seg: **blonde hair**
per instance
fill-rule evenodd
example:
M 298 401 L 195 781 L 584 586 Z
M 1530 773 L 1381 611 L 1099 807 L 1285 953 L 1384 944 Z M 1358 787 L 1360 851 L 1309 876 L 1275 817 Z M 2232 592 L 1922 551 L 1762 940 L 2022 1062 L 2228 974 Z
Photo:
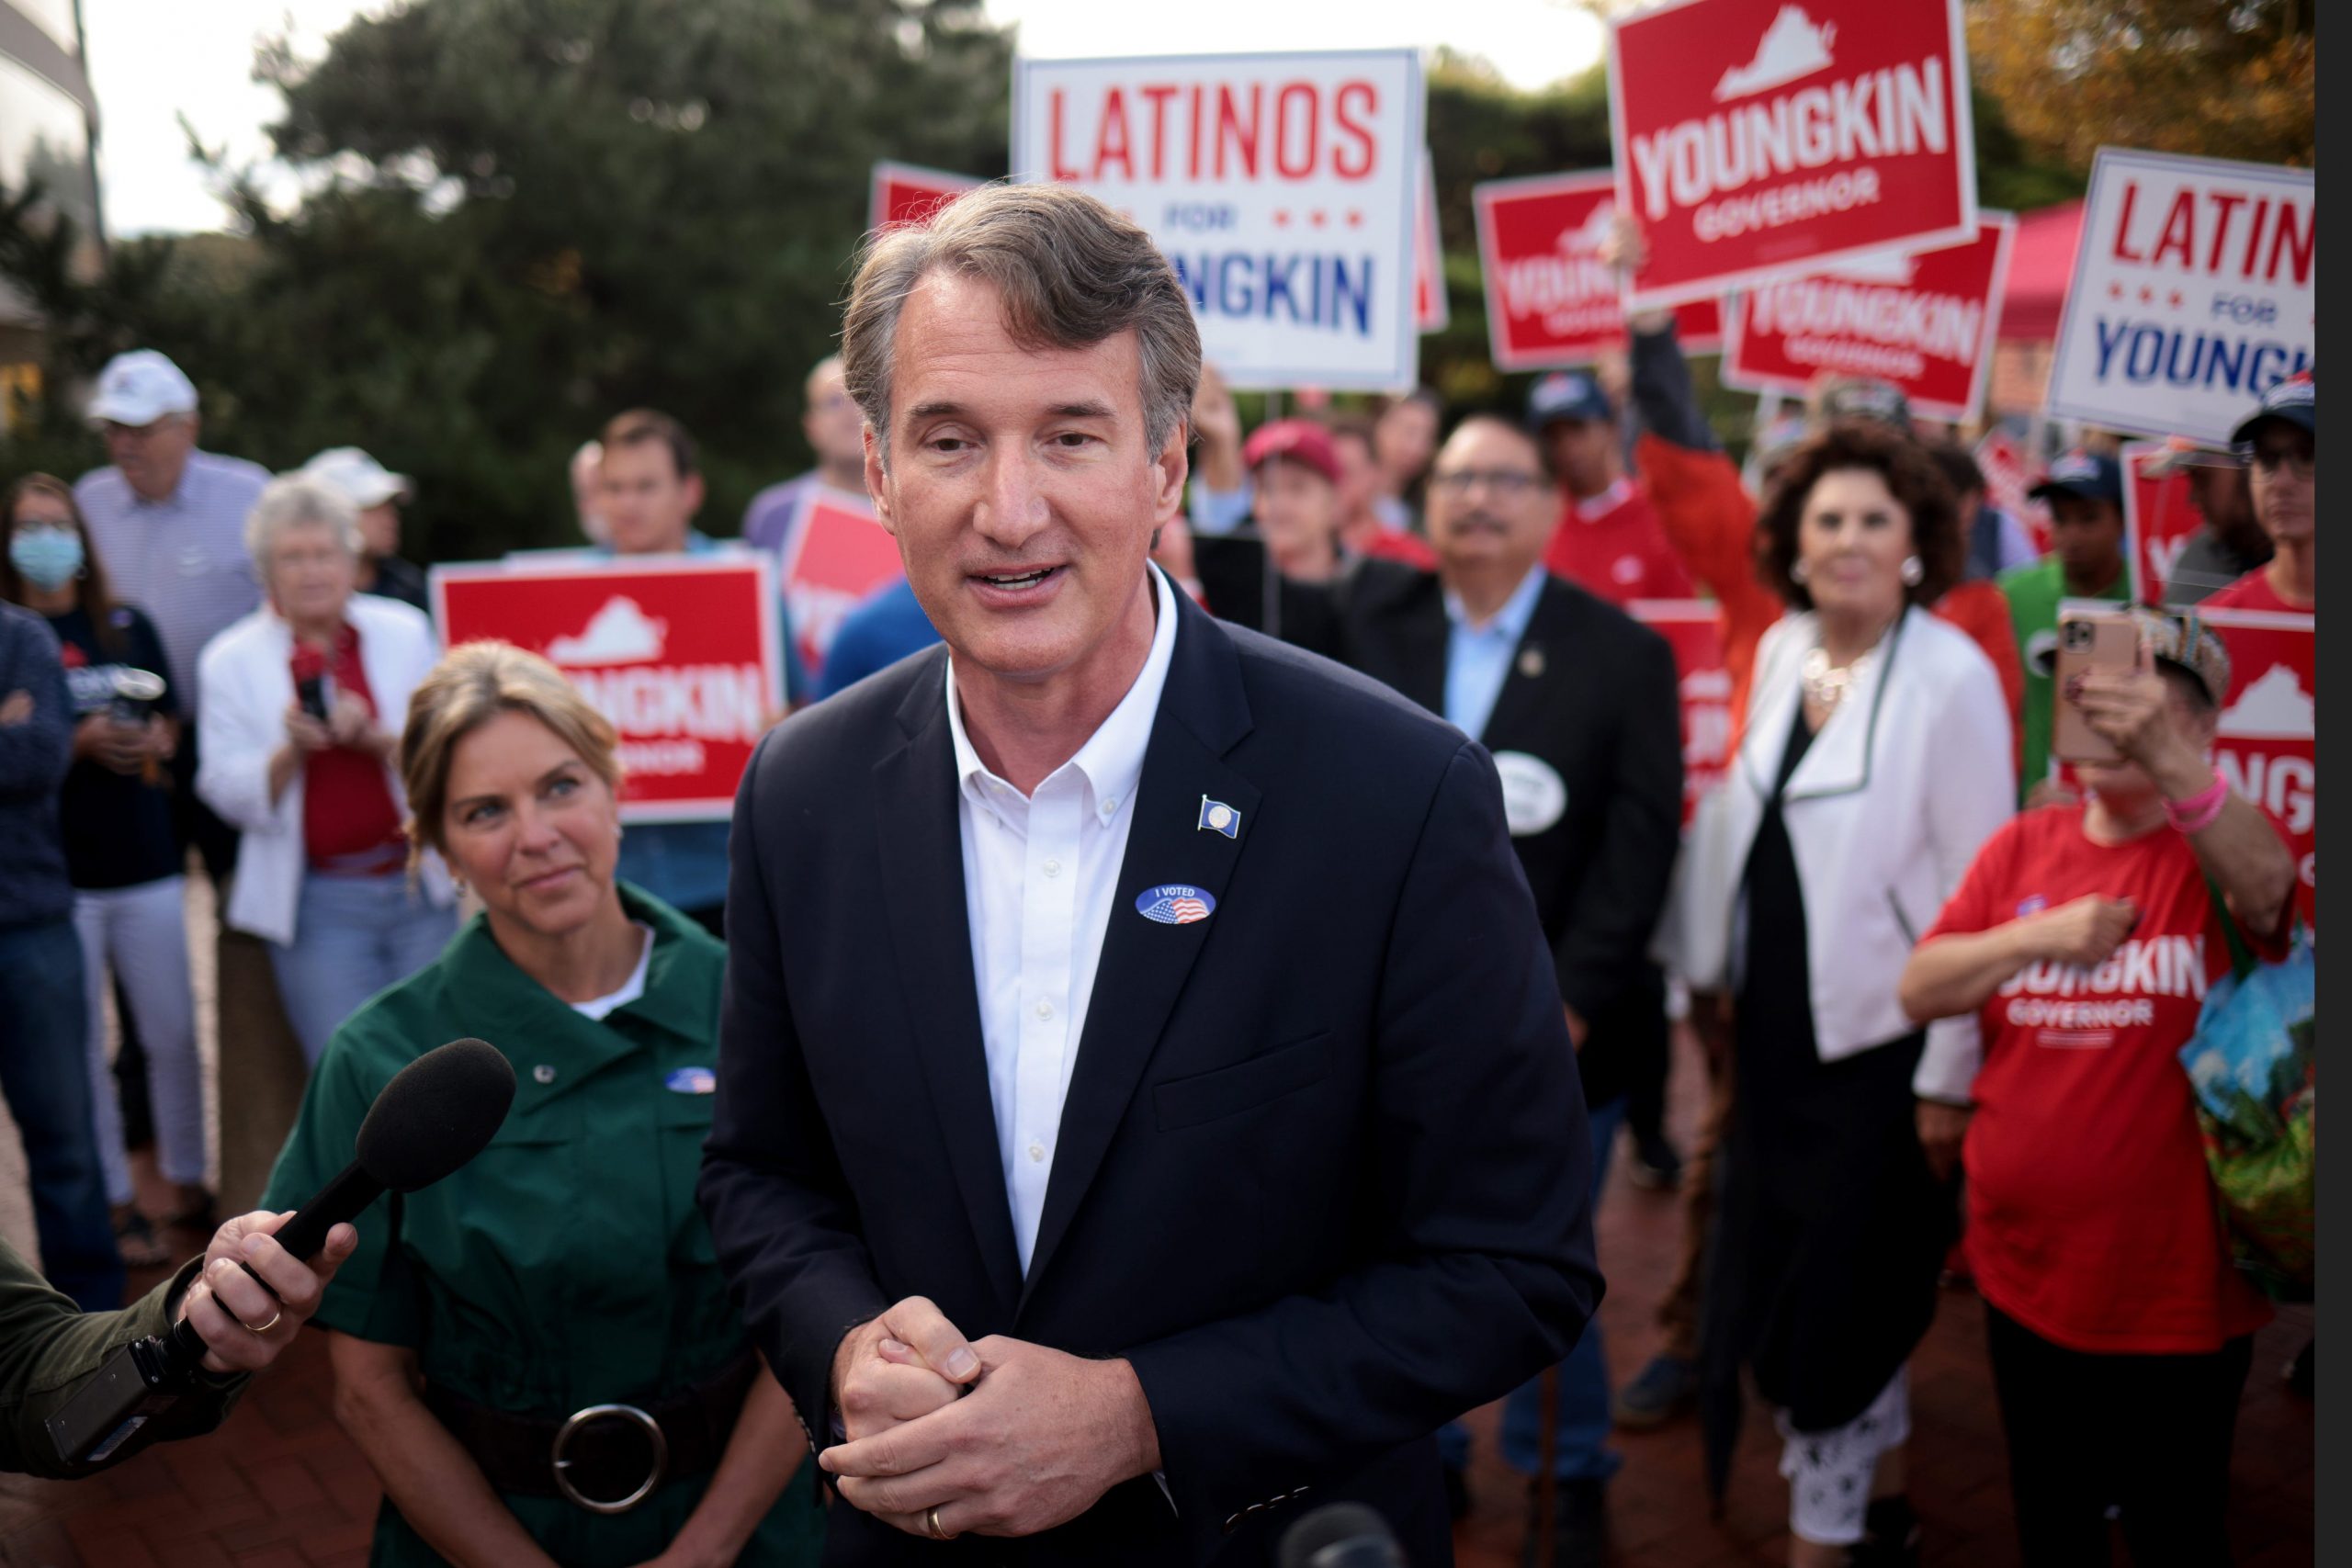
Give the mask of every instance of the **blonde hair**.
M 413 851 L 444 848 L 441 819 L 447 805 L 448 777 L 455 748 L 465 737 L 503 712 L 519 712 L 535 718 L 571 748 L 605 784 L 617 790 L 622 777 L 616 728 L 550 661 L 504 641 L 481 640 L 466 643 L 447 653 L 412 694 L 399 755 L 411 814 L 405 826 Z

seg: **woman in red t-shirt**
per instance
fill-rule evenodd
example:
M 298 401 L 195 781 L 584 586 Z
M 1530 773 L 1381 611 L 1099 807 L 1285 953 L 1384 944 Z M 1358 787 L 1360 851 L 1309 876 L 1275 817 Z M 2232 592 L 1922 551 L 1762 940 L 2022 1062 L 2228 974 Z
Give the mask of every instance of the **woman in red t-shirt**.
M 2208 758 L 2229 668 L 2220 639 L 2196 619 L 2139 609 L 2143 669 L 2086 675 L 2069 698 L 2124 760 L 2078 765 L 2089 800 L 2022 814 L 1989 839 L 1903 975 L 1902 1004 L 1917 1020 L 1979 1013 L 1985 1049 L 1970 1111 L 1923 1111 L 1923 1139 L 1964 1140 L 1971 1258 L 1984 1303 L 2024 1561 L 2029 1566 L 2107 1562 L 2106 1508 L 2117 1503 L 2135 1562 L 2226 1563 L 2223 1508 L 2236 1410 L 2267 1303 L 2230 1266 L 2179 1051 L 2194 1031 L 2207 988 L 2231 967 L 2223 919 L 2233 919 L 2257 952 L 2278 953 L 2296 873 L 2276 826 L 2227 786 Z

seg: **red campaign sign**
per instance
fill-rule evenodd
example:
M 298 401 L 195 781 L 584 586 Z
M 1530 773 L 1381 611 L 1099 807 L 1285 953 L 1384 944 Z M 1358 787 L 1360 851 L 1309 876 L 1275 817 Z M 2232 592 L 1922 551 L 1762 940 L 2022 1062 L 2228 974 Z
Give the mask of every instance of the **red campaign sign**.
M 1415 243 L 1415 315 L 1418 331 L 1423 334 L 1443 331 L 1450 323 L 1450 310 L 1443 274 L 1443 249 L 1437 212 L 1437 199 L 1432 161 L 1426 147 L 1421 153 L 1420 182 L 1417 204 Z
M 1956 245 L 1867 258 L 1815 275 L 1759 284 L 1741 294 L 1732 313 L 1722 374 L 1724 383 L 1749 391 L 1807 392 L 1818 378 L 1850 375 L 1877 378 L 1901 387 L 1915 412 L 1952 422 L 1969 419 L 1979 406 L 1990 364 L 2014 224 L 2006 213 L 1983 216 L 1975 239 Z
M 1732 682 L 1722 657 L 1719 606 L 1708 600 L 1643 600 L 1628 604 L 1628 613 L 1666 637 L 1673 649 L 1679 685 L 1684 779 L 1683 828 L 1689 829 L 1699 800 L 1724 780 L 1730 764 Z
M 2041 477 L 2041 468 L 2030 460 L 2026 449 L 2006 430 L 1996 426 L 1979 440 L 1973 454 L 1985 480 L 1987 503 L 2018 519 L 2026 528 L 2038 553 L 2046 554 L 2051 547 L 2050 520 L 2046 503 L 2030 499 L 2029 491 Z
M 1676 0 L 1612 23 L 1608 64 L 1613 156 L 1620 201 L 1643 222 L 1648 259 L 1628 286 L 1628 308 L 1694 299 L 1771 277 L 1822 271 L 1825 264 L 1866 253 L 1965 243 L 1976 231 L 1972 121 L 1961 0 Z
M 985 183 L 974 177 L 882 160 L 874 164 L 870 183 L 868 231 L 888 225 L 927 222 L 937 210 L 964 192 Z
M 2168 476 L 2157 477 L 2148 472 L 2152 465 L 2168 450 L 2167 442 L 2132 442 L 2121 448 L 2126 478 L 2125 518 L 2135 602 L 2161 604 L 2174 567 L 2190 536 L 2202 525 L 2185 469 L 2176 468 Z
M 1616 209 L 1615 176 L 1602 170 L 1485 182 L 1473 190 L 1492 362 L 1506 372 L 1587 366 L 1627 342 L 1619 277 L 1600 257 Z M 1710 298 L 1683 305 L 1676 312 L 1678 338 L 1687 353 L 1714 352 L 1722 343 L 1723 319 L 1717 301 Z
M 860 602 L 903 573 L 896 539 L 878 524 L 865 498 L 813 486 L 802 501 L 790 557 L 784 564 L 784 599 L 804 663 L 812 679 L 821 671 L 823 660 L 842 620 Z
M 2263 807 L 2285 829 L 2297 863 L 2297 907 L 2316 931 L 2315 840 L 2316 773 L 2315 734 L 2315 618 L 2312 615 L 2223 608 L 2199 611 L 2221 633 L 2231 654 L 2232 684 L 2219 720 L 2214 760 L 2234 791 Z
M 724 820 L 731 814 L 737 784 L 770 719 L 783 708 L 783 663 L 773 564 L 753 553 L 713 558 L 661 557 L 514 564 L 492 563 L 435 566 L 430 577 L 435 618 L 445 647 L 494 637 L 543 655 L 562 670 L 616 729 L 626 782 L 620 814 L 629 821 Z

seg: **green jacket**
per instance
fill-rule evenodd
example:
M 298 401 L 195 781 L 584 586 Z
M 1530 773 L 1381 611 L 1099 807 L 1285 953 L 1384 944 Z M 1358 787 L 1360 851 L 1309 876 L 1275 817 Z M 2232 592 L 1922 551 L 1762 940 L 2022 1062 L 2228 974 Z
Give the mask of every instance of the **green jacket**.
M 748 1347 L 694 1193 L 709 1124 L 724 947 L 665 904 L 623 884 L 624 908 L 655 935 L 642 997 L 595 1021 L 576 1011 L 510 963 L 478 914 L 432 966 L 373 998 L 339 1029 L 322 1055 L 264 1201 L 277 1209 L 298 1204 L 344 1168 L 374 1096 L 401 1066 L 452 1037 L 477 1035 L 506 1052 L 517 1073 L 515 1102 L 487 1149 L 452 1177 L 414 1194 L 380 1198 L 357 1218 L 361 1244 L 328 1290 L 315 1321 L 340 1333 L 415 1349 L 424 1379 L 464 1398 L 516 1415 L 560 1417 L 601 1402 L 650 1404 L 715 1376 Z M 506 1505 L 551 1556 L 580 1568 L 636 1563 L 656 1555 L 683 1526 L 709 1480 L 707 1474 L 672 1481 L 629 1514 L 598 1517 L 560 1498 L 507 1495 Z M 739 1561 L 747 1564 L 815 1562 L 823 1524 L 806 1480 L 788 1487 Z M 379 1565 L 440 1562 L 388 1500 L 379 1519 L 373 1561 Z
M 93 1473 L 96 1467 L 66 1468 L 59 1461 L 44 1424 L 119 1348 L 142 1337 L 163 1336 L 172 1325 L 180 1294 L 193 1280 L 203 1259 L 195 1259 L 133 1304 L 118 1312 L 83 1314 L 74 1302 L 52 1289 L 21 1255 L 0 1239 L 0 1472 L 62 1477 Z M 198 1436 L 217 1427 L 250 1379 L 241 1374 L 219 1379 L 199 1372 L 197 1388 L 166 1416 L 152 1421 L 107 1459 L 109 1466 L 158 1440 Z

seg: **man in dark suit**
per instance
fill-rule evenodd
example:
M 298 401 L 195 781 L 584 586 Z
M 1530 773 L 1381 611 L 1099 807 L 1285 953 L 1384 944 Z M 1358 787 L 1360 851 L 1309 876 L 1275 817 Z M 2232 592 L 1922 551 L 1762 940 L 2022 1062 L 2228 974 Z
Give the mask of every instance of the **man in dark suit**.
M 1648 955 L 1679 845 L 1682 783 L 1678 680 L 1669 644 L 1582 588 L 1545 574 L 1544 553 L 1555 516 L 1544 447 L 1527 433 L 1495 417 L 1472 416 L 1444 444 L 1430 472 L 1426 514 L 1439 573 L 1367 559 L 1329 587 L 1284 583 L 1280 599 L 1284 636 L 1368 673 L 1479 739 L 1494 759 L 1503 784 L 1508 824 L 1553 952 L 1590 1115 L 1596 1197 L 1631 1084 L 1666 1052 L 1663 977 Z M 1502 1442 L 1507 1461 L 1531 1476 L 1549 1471 L 1562 1484 L 1554 1562 L 1598 1565 L 1604 1539 L 1603 1486 L 1621 1461 L 1606 1445 L 1612 1420 L 1598 1329 L 1589 1329 L 1560 1369 L 1552 1443 L 1543 1442 L 1541 1384 L 1524 1384 L 1506 1405 Z M 1467 1461 L 1468 1433 L 1456 1424 L 1440 1440 L 1456 1479 Z
M 986 189 L 878 242 L 859 270 L 843 329 L 849 384 L 868 417 L 868 485 L 944 644 L 805 712 L 767 737 L 742 782 L 734 822 L 718 1096 L 699 1195 L 748 1322 L 839 1488 L 827 1558 L 831 1563 L 1257 1564 L 1307 1507 L 1352 1497 L 1384 1511 L 1418 1565 L 1451 1560 L 1433 1429 L 1451 1414 L 1502 1393 L 1566 1350 L 1597 1304 L 1584 1116 L 1553 961 L 1510 846 L 1494 764 L 1458 733 L 1364 679 L 1199 614 L 1147 560 L 1154 533 L 1181 508 L 1198 340 L 1183 289 L 1145 232 L 1080 192 L 1031 184 Z

